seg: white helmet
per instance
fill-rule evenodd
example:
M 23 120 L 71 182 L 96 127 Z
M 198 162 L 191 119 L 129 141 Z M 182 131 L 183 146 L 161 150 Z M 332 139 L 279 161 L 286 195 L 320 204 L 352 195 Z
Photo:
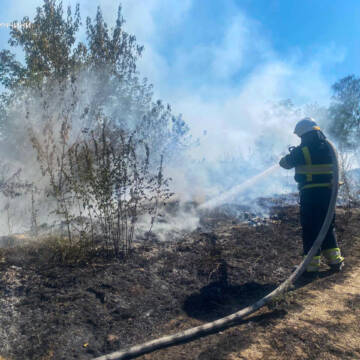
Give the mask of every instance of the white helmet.
M 294 133 L 300 137 L 309 132 L 315 130 L 320 130 L 320 128 L 314 120 L 310 117 L 306 117 L 298 122 L 295 127 Z

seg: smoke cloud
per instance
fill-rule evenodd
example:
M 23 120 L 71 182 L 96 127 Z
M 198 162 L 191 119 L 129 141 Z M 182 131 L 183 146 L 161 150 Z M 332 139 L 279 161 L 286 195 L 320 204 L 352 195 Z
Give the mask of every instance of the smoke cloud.
M 145 51 L 138 65 L 140 75 L 148 78 L 154 85 L 155 96 L 171 104 L 174 112 L 182 114 L 190 129 L 195 144 L 174 163 L 168 165 L 166 175 L 173 178 L 172 186 L 178 197 L 185 201 L 193 200 L 204 203 L 261 173 L 275 164 L 289 145 L 296 145 L 299 141 L 293 134 L 294 125 L 302 116 L 314 116 L 322 125 L 326 125 L 325 113 L 321 107 L 327 105 L 330 98 L 329 85 L 323 74 L 323 68 L 342 61 L 345 53 L 331 44 L 318 50 L 311 59 L 305 59 L 299 49 L 294 49 L 285 56 L 278 53 L 262 24 L 248 16 L 231 1 L 223 7 L 220 16 L 227 20 L 214 30 L 207 24 L 202 31 L 201 19 L 194 25 L 196 2 L 192 0 L 181 1 L 171 0 L 130 1 L 122 0 L 123 14 L 126 20 L 125 30 L 136 35 L 139 44 L 145 45 Z M 251 204 L 254 198 L 295 191 L 291 173 L 279 169 L 226 201 Z M 80 0 L 80 6 L 83 22 L 86 16 L 95 17 L 97 3 L 101 6 L 106 22 L 114 24 L 116 9 L 113 1 L 101 0 L 96 3 Z M 34 7 L 42 4 L 41 0 L 18 3 L 6 2 L 5 9 L 6 17 L 1 21 L 10 21 L 34 13 Z M 22 159 L 22 167 L 26 164 L 25 173 L 34 172 L 35 166 L 29 159 Z M 198 222 L 194 213 L 193 220 L 179 221 L 179 224 L 186 222 L 189 228 L 197 227 Z M 30 149 L 30 144 L 20 137 L 17 141 Z M 85 40 L 85 30 L 81 29 L 80 40 Z M 77 1 L 69 1 L 63 3 L 74 6 Z M 13 115 L 19 121 L 22 115 Z M 207 31 L 213 38 L 206 38 Z M 192 32 L 195 40 L 191 41 Z

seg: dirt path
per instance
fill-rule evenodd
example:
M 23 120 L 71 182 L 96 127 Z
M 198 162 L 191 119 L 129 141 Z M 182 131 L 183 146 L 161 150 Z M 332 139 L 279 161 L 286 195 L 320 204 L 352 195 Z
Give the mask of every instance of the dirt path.
M 303 308 L 300 312 L 290 313 L 276 324 L 271 331 L 258 332 L 256 340 L 247 349 L 229 354 L 228 359 L 233 360 L 247 359 L 245 360 L 276 359 L 322 359 L 326 360 L 337 359 L 360 359 L 360 266 L 352 271 L 344 281 L 336 283 L 327 289 L 317 290 L 315 282 L 306 293 L 306 297 L 300 302 Z
M 302 360 L 306 359 L 327 360 L 341 359 L 360 360 L 360 266 L 354 264 L 355 254 L 344 273 L 327 275 L 324 271 L 324 276 L 288 294 L 276 304 L 269 308 L 265 307 L 239 325 L 190 343 L 163 350 L 141 357 L 145 360 L 258 360 L 266 359 L 273 360 Z M 177 326 L 179 331 L 197 324 L 192 319 L 178 319 Z M 173 320 L 169 328 L 174 332 Z

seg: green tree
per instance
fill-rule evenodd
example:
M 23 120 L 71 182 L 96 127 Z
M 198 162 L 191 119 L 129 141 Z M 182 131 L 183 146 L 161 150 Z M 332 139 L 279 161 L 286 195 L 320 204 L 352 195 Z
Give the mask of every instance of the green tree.
M 84 46 L 81 42 L 74 48 L 76 40 L 75 36 L 80 27 L 80 18 L 79 5 L 76 6 L 74 17 L 69 6 L 67 13 L 67 18 L 64 20 L 62 3 L 57 4 L 56 0 L 44 0 L 43 6 L 37 8 L 34 21 L 30 23 L 29 17 L 24 17 L 21 22 L 14 21 L 10 33 L 9 44 L 13 47 L 20 46 L 24 52 L 25 58 L 25 63 L 24 65 L 15 60 L 15 56 L 7 50 L 0 51 L 0 81 L 7 88 L 13 89 L 19 85 L 32 86 L 39 86 L 44 81 L 50 77 L 57 77 L 60 81 L 68 76 L 71 71 L 82 62 L 83 55 L 85 50 Z
M 86 88 L 91 88 L 91 93 L 86 89 L 89 100 L 82 114 L 83 123 L 88 127 L 96 121 L 100 112 L 116 121 L 121 128 L 131 131 L 137 130 L 149 144 L 151 150 L 169 155 L 178 151 L 186 142 L 188 128 L 180 116 L 173 116 L 170 106 L 166 106 L 160 101 L 153 101 L 152 86 L 146 79 L 140 81 L 136 63 L 143 51 L 143 47 L 138 45 L 135 36 L 129 34 L 123 29 L 124 21 L 121 6 L 119 6 L 115 27 L 110 29 L 104 20 L 99 6 L 94 20 L 86 18 L 86 42 L 78 41 L 76 37 L 81 25 L 80 8 L 77 4 L 74 14 L 69 6 L 65 17 L 62 2 L 55 0 L 44 0 L 42 7 L 37 7 L 35 19 L 30 23 L 29 17 L 24 17 L 20 23 L 15 21 L 11 29 L 9 44 L 14 47 L 21 47 L 25 56 L 25 64 L 20 63 L 9 50 L 0 50 L 0 82 L 8 92 L 1 103 L 4 108 L 4 101 L 18 96 L 25 89 L 36 89 L 46 98 L 50 89 L 61 84 L 62 87 L 71 87 L 76 83 L 78 93 Z M 2 126 L 4 134 L 7 122 L 2 114 Z M 142 128 L 149 129 L 149 122 L 152 129 L 157 129 L 157 135 Z M 158 133 L 163 134 L 160 139 Z
M 124 20 L 119 6 L 115 28 L 107 27 L 99 7 L 94 20 L 86 18 L 86 39 L 82 42 L 76 38 L 81 25 L 80 10 L 78 4 L 73 15 L 70 6 L 65 16 L 62 3 L 56 0 L 44 0 L 42 7 L 37 8 L 36 15 L 30 25 L 28 16 L 11 28 L 9 45 L 23 49 L 25 57 L 24 63 L 19 62 L 9 50 L 0 51 L 0 83 L 7 89 L 2 95 L 0 104 L 2 124 L 0 146 L 14 161 L 21 162 L 32 176 L 30 181 L 41 185 L 44 193 L 53 200 L 56 206 L 55 213 L 64 219 L 70 243 L 74 240 L 72 234 L 75 228 L 81 239 L 86 239 L 87 224 L 82 221 L 86 209 L 89 219 L 95 219 L 95 209 L 108 239 L 114 240 L 115 253 L 119 253 L 119 234 L 128 234 L 127 230 L 119 231 L 119 225 L 132 232 L 139 211 L 155 201 L 155 209 L 162 198 L 167 196 L 167 180 L 161 175 L 167 160 L 186 144 L 188 128 L 180 116 L 174 116 L 169 105 L 153 100 L 152 87 L 146 79 L 141 80 L 136 67 L 136 60 L 141 56 L 143 48 L 137 44 L 135 37 L 123 30 Z M 87 159 L 93 164 L 87 167 L 86 177 L 80 170 L 75 149 L 87 151 Z M 117 211 L 127 218 L 123 221 L 115 221 L 114 214 Z M 40 181 L 39 171 L 33 170 L 36 157 L 43 177 Z M 97 225 L 91 224 L 91 232 L 95 234 Z M 121 151 L 127 143 L 129 151 Z M 123 186 L 119 188 L 119 179 L 123 179 Z M 126 240 L 130 247 L 131 234 Z M 150 209 L 150 213 L 156 215 L 156 211 Z M 90 177 L 91 172 L 99 176 Z M 106 126 L 106 131 L 98 131 Z M 120 135 L 122 142 L 117 141 Z
M 360 78 L 354 75 L 350 75 L 341 79 L 335 83 L 332 87 L 334 93 L 333 95 L 332 102 L 329 108 L 330 132 L 340 143 L 344 148 L 353 149 L 359 146 L 360 126 Z

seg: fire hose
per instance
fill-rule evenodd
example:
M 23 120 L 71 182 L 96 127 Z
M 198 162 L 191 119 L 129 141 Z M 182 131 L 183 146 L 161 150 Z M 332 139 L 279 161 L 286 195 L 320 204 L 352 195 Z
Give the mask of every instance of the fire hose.
M 133 346 L 128 349 L 117 351 L 110 354 L 98 357 L 93 360 L 115 360 L 132 359 L 145 354 L 181 343 L 193 340 L 210 333 L 214 333 L 236 323 L 264 306 L 275 298 L 289 290 L 294 282 L 301 276 L 312 259 L 319 250 L 331 224 L 335 210 L 338 191 L 339 177 L 339 167 L 337 154 L 335 148 L 331 142 L 327 140 L 332 158 L 333 175 L 331 196 L 326 216 L 318 235 L 312 247 L 305 258 L 291 275 L 273 291 L 253 304 L 239 311 L 214 321 L 176 333 L 172 335 L 162 337 L 139 345 Z

